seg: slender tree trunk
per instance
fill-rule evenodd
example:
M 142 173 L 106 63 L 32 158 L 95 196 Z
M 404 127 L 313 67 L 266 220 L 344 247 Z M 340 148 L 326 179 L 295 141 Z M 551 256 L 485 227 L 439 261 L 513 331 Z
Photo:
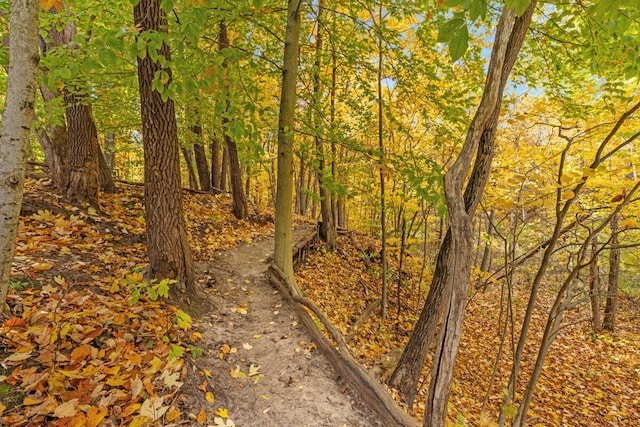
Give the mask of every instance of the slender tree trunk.
M 235 217 L 239 219 L 244 219 L 248 216 L 247 203 L 243 189 L 242 176 L 237 147 L 236 143 L 230 136 L 227 127 L 229 123 L 228 112 L 231 107 L 229 82 L 225 80 L 224 85 L 224 89 L 226 93 L 226 100 L 225 113 L 222 118 L 224 137 L 228 154 L 228 158 L 233 204 L 233 212 Z M 229 47 L 229 40 L 227 26 L 224 20 L 220 23 L 219 44 L 219 49 L 221 53 Z M 225 57 L 222 64 L 223 68 L 223 74 L 227 77 L 228 62 Z
M 529 26 L 536 0 L 534 0 L 525 13 L 515 20 L 515 26 L 507 25 L 509 39 L 506 52 L 503 51 L 504 23 L 500 28 L 501 32 L 496 34 L 496 41 L 500 40 L 498 47 L 494 41 L 492 57 L 483 100 L 482 112 L 478 111 L 466 138 L 478 138 L 477 152 L 472 173 L 464 191 L 464 204 L 467 215 L 474 214 L 489 176 L 494 150 L 495 135 L 500 112 L 503 91 Z M 413 333 L 389 382 L 391 386 L 397 389 L 405 402 L 412 406 L 417 390 L 417 385 L 429 345 L 433 339 L 444 302 L 449 314 L 445 321 L 460 314 L 456 307 L 463 299 L 460 293 L 468 280 L 462 282 L 454 301 L 450 301 L 450 292 L 452 284 L 449 280 L 454 268 L 458 268 L 454 250 L 452 250 L 453 236 L 449 228 L 442 240 L 437 256 L 435 270 L 428 295 Z M 442 415 L 437 413 L 442 409 L 442 401 L 427 403 L 433 415 L 425 416 L 425 423 L 432 422 L 436 423 L 441 421 Z M 443 337 L 449 345 L 456 347 L 455 353 L 452 346 L 446 353 L 441 350 L 441 355 L 446 354 L 449 359 L 457 354 L 456 333 L 455 323 L 451 323 L 452 327 L 451 335 Z M 432 401 L 435 396 L 433 392 L 446 389 L 441 385 L 437 387 L 430 387 Z M 436 375 L 439 381 L 450 382 L 451 378 L 446 375 Z M 463 220 L 459 225 L 464 233 L 465 224 Z M 488 104 L 493 104 L 492 110 L 488 110 Z M 440 397 L 448 398 L 448 390 L 445 396 Z
M 193 157 L 192 159 L 191 149 L 188 147 L 182 147 L 181 145 L 180 149 L 183 155 L 187 169 L 188 173 L 189 185 L 190 190 L 198 190 L 198 183 L 193 163 Z
M 294 118 L 296 103 L 296 87 L 299 49 L 300 15 L 302 0 L 288 0 L 288 6 L 283 65 L 283 75 L 278 127 L 278 151 L 277 188 L 275 212 L 275 239 L 274 262 L 291 282 L 295 282 L 293 268 L 291 233 L 292 229 L 293 168 Z
M 108 165 L 107 161 L 99 144 L 97 144 L 98 163 L 99 181 L 100 190 L 106 193 L 116 193 L 117 189 L 113 177 L 113 166 Z M 112 162 L 114 153 L 111 152 L 112 158 Z
M 380 31 L 378 43 L 378 73 L 377 77 L 378 103 L 378 139 L 380 155 L 379 175 L 381 212 L 380 218 L 381 234 L 382 290 L 381 288 L 381 315 L 382 319 L 386 319 L 388 296 L 388 282 L 387 278 L 388 268 L 387 262 L 386 221 L 385 169 L 385 155 L 383 137 L 383 109 L 382 86 L 383 65 L 382 38 L 382 3 L 380 3 L 379 10 L 379 31 Z
M 183 212 L 181 187 L 178 138 L 174 104 L 172 99 L 163 100 L 161 94 L 152 87 L 155 74 L 162 71 L 168 75 L 168 85 L 171 80 L 171 69 L 162 67 L 160 62 L 151 60 L 151 56 L 148 51 L 143 57 L 138 57 L 138 77 L 140 90 L 142 125 L 144 148 L 145 215 L 147 234 L 147 249 L 149 260 L 148 277 L 152 279 L 174 279 L 178 282 L 171 288 L 173 296 L 180 299 L 193 297 L 195 293 L 194 282 L 194 268 L 192 256 L 189 246 Z M 159 0 L 140 0 L 134 7 L 134 21 L 140 32 L 138 36 L 143 38 L 167 31 L 167 21 Z M 170 50 L 167 44 L 163 43 L 157 53 L 170 62 Z
M 207 192 L 211 191 L 211 177 L 209 169 L 208 162 L 203 144 L 204 140 L 202 128 L 200 125 L 192 125 L 190 130 L 196 141 L 193 146 L 195 161 L 201 190 Z
M 305 180 L 307 175 L 306 160 L 306 155 L 301 151 L 298 172 L 298 178 L 296 181 L 296 189 L 295 191 L 296 195 L 295 202 L 296 214 L 303 216 L 306 216 L 308 209 L 307 198 L 307 194 L 309 190 L 305 185 Z
M 221 191 L 221 153 L 220 142 L 216 137 L 211 143 L 211 182 L 215 193 Z
M 229 168 L 230 162 L 229 155 L 229 151 L 228 147 L 226 143 L 226 136 L 223 136 L 224 143 L 222 149 L 222 164 L 220 176 L 220 190 L 223 192 L 227 192 L 228 186 Z
M 109 170 L 111 176 L 115 176 L 116 157 L 115 154 L 115 137 L 114 133 L 109 133 L 105 136 L 104 145 L 104 158 L 107 166 Z
M 34 115 L 34 107 L 37 88 L 38 46 L 38 19 L 40 3 L 36 0 L 12 0 L 10 4 L 9 55 L 8 79 L 0 132 L 0 206 L 0 314 L 3 310 L 8 290 L 23 191 L 27 152 L 31 125 Z
M 592 312 L 592 323 L 594 331 L 596 332 L 600 331 L 602 327 L 600 301 L 600 274 L 598 266 L 598 245 L 597 238 L 594 238 L 592 245 L 592 257 L 590 263 L 590 278 L 589 282 L 590 294 L 589 293 Z
M 481 272 L 487 273 L 490 271 L 492 260 L 492 242 L 494 227 L 493 228 L 494 215 L 494 211 L 492 210 L 488 213 L 487 220 L 487 226 L 486 231 L 488 239 L 485 243 L 480 269 Z
M 326 246 L 329 251 L 335 250 L 337 244 L 336 241 L 337 236 L 332 207 L 332 200 L 330 192 L 327 187 L 328 175 L 326 168 L 325 153 L 323 138 L 319 137 L 322 130 L 322 85 L 320 73 L 322 65 L 323 35 L 323 20 L 322 18 L 323 10 L 326 4 L 326 0 L 319 0 L 318 6 L 315 54 L 315 62 L 313 72 L 313 77 L 314 81 L 313 90 L 314 99 L 313 106 L 313 112 L 315 132 L 314 138 L 316 153 L 318 164 L 316 172 L 318 181 L 320 200 L 321 215 L 322 219 L 320 230 L 320 235 L 325 241 Z
M 66 106 L 67 126 L 69 138 L 69 179 L 65 193 L 70 200 L 80 202 L 87 202 L 97 208 L 100 183 L 99 178 L 99 168 L 97 131 L 93 119 L 90 106 L 86 104 L 84 97 L 65 90 L 64 98 Z
M 614 214 L 610 224 L 611 232 L 610 247 L 609 266 L 608 285 L 603 328 L 612 332 L 615 330 L 618 301 L 618 286 L 620 266 L 620 249 L 618 241 L 618 237 L 619 219 L 617 214 Z

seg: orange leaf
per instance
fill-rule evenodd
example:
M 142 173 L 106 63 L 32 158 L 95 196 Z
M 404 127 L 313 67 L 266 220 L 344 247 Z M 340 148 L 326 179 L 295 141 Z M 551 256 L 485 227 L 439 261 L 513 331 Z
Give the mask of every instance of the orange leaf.
M 5 327 L 22 327 L 26 325 L 26 323 L 23 319 L 19 318 L 11 318 L 4 322 L 3 325 Z
M 97 427 L 101 423 L 108 413 L 108 408 L 98 408 L 93 406 L 88 409 L 86 414 L 87 422 L 87 427 Z
M 83 360 L 88 357 L 91 353 L 91 346 L 87 344 L 85 344 L 80 346 L 73 350 L 71 354 L 71 358 L 76 361 L 80 361 Z
M 203 423 L 207 421 L 207 417 L 205 412 L 204 409 L 201 409 L 198 415 L 197 420 L 198 422 Z

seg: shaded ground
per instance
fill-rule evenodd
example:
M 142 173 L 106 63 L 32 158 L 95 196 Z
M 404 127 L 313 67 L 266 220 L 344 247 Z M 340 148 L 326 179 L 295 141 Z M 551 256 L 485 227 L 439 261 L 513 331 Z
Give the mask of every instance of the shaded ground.
M 186 411 L 194 414 L 205 408 L 209 422 L 215 421 L 217 408 L 226 408 L 230 419 L 238 426 L 380 426 L 371 412 L 358 402 L 358 398 L 335 372 L 321 353 L 317 351 L 285 300 L 266 279 L 267 260 L 273 253 L 273 238 L 266 238 L 254 244 L 244 244 L 233 250 L 219 254 L 214 262 L 199 263 L 199 268 L 204 277 L 201 290 L 210 304 L 208 315 L 203 309 L 202 322 L 197 328 L 203 336 L 204 355 L 197 358 L 181 392 Z M 309 230 L 310 225 L 301 225 L 294 232 L 294 242 Z M 205 390 L 211 391 L 215 400 L 212 404 L 206 397 Z M 209 384 L 202 388 L 204 380 Z

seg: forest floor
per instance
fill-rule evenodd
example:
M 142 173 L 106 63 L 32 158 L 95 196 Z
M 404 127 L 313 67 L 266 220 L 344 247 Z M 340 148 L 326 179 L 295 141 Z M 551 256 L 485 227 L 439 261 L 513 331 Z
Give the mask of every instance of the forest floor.
M 267 260 L 273 254 L 273 219 L 269 212 L 255 213 L 251 221 L 238 221 L 232 216 L 229 196 L 185 193 L 185 207 L 192 248 L 197 261 L 198 297 L 185 307 L 168 304 L 161 299 L 164 283 L 144 283 L 143 274 L 145 262 L 142 186 L 120 184 L 118 194 L 102 194 L 100 210 L 69 205 L 52 193 L 48 179 L 27 179 L 10 290 L 7 300 L 9 309 L 0 318 L 0 425 L 25 426 L 209 425 L 218 426 L 377 426 L 378 422 L 312 343 L 285 300 L 266 279 Z M 306 234 L 315 225 L 299 223 L 293 238 Z
M 23 426 L 201 425 L 206 426 L 376 426 L 372 416 L 310 341 L 282 296 L 266 281 L 264 274 L 273 246 L 273 214 L 267 210 L 253 213 L 251 221 L 238 221 L 231 215 L 230 197 L 185 192 L 185 213 L 198 270 L 198 297 L 185 306 L 173 305 L 157 296 L 164 291 L 165 283 L 144 283 L 143 272 L 146 265 L 142 186 L 119 184 L 119 193 L 101 195 L 100 210 L 69 205 L 53 194 L 46 178 L 29 178 L 26 185 L 8 306 L 0 318 L 0 425 Z M 592 334 L 588 321 L 588 308 L 580 304 L 566 315 L 566 326 L 552 347 L 531 408 L 532 426 L 632 426 L 640 416 L 640 310 L 637 303 L 622 297 L 618 331 L 614 334 Z M 331 254 L 319 246 L 297 270 L 296 280 L 308 298 L 318 305 L 345 336 L 355 357 L 379 377 L 387 377 L 416 320 L 431 273 L 427 266 L 420 283 L 415 281 L 422 259 L 413 255 L 405 260 L 403 276 L 393 273 L 387 319 L 381 320 L 379 310 L 367 311 L 380 297 L 379 242 L 357 233 L 340 236 L 340 250 Z M 490 286 L 485 292 L 476 292 L 469 301 L 449 409 L 449 418 L 454 425 L 493 426 L 508 371 L 511 344 L 508 340 L 491 389 L 489 385 L 500 337 L 501 286 Z M 531 370 L 547 307 L 552 303 L 554 284 L 549 281 L 540 296 L 523 367 L 523 380 Z M 526 286 L 514 286 L 514 326 L 519 324 L 527 295 Z M 413 414 L 421 419 L 429 369 L 427 362 Z M 397 272 L 397 242 L 390 241 L 391 270 Z M 300 220 L 297 234 L 311 226 Z

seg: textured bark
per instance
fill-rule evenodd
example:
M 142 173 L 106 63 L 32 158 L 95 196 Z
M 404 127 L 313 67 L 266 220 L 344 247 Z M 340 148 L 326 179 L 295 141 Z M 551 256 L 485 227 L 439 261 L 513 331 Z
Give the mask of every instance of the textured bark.
M 226 192 L 228 187 L 229 165 L 230 160 L 229 159 L 229 153 L 228 148 L 226 145 L 226 141 L 223 135 L 223 141 L 225 141 L 222 150 L 223 150 L 222 155 L 222 164 L 220 176 L 220 182 L 219 187 L 222 192 Z
M 207 192 L 211 191 L 211 178 L 209 170 L 208 161 L 205 152 L 204 146 L 200 143 L 197 143 L 193 145 L 196 167 L 198 174 L 200 186 L 200 189 Z M 194 134 L 202 136 L 202 128 L 199 126 L 195 126 L 190 129 Z
M 609 265 L 608 283 L 603 328 L 612 332 L 615 330 L 618 301 L 618 288 L 620 265 L 620 249 L 618 239 L 619 218 L 617 214 L 613 214 L 610 225 L 611 231 Z
M 235 217 L 239 219 L 244 219 L 248 216 L 247 203 L 244 193 L 242 178 L 242 174 L 239 160 L 237 146 L 234 140 L 230 136 L 227 130 L 229 122 L 228 113 L 231 107 L 229 90 L 230 90 L 228 81 L 225 81 L 224 88 L 226 95 L 225 113 L 222 118 L 224 137 L 228 159 L 230 180 L 233 204 L 233 212 Z M 226 23 L 223 20 L 220 24 L 219 43 L 219 48 L 220 52 L 229 47 L 229 42 L 228 31 Z M 225 58 L 223 61 L 223 74 L 227 75 L 228 62 Z
M 288 0 L 288 7 L 284 52 L 282 88 L 281 92 L 278 129 L 278 143 L 277 190 L 275 208 L 275 240 L 274 263 L 283 273 L 286 279 L 293 283 L 295 282 L 293 268 L 291 234 L 292 226 L 293 168 L 294 117 L 296 100 L 296 87 L 299 47 L 300 17 L 301 0 Z
M 138 76 L 140 91 L 144 155 L 145 210 L 147 245 L 149 264 L 147 274 L 151 280 L 168 278 L 177 280 L 176 285 L 171 287 L 173 295 L 178 298 L 185 296 L 189 298 L 195 294 L 194 281 L 194 268 L 192 256 L 188 243 L 182 204 L 178 138 L 174 104 L 172 100 L 163 101 L 160 93 L 151 87 L 155 74 L 162 70 L 166 72 L 171 80 L 171 68 L 164 68 L 147 53 L 143 58 L 138 57 Z M 160 6 L 160 0 L 141 0 L 134 8 L 134 20 L 141 32 L 138 37 L 145 37 L 145 33 L 166 32 L 166 17 Z M 170 60 L 169 46 L 164 42 L 157 53 Z
M 10 20 L 9 35 L 10 39 L 8 77 L 0 136 L 0 210 L 0 314 L 3 310 L 8 289 L 21 206 L 31 122 L 34 116 L 34 108 L 37 84 L 38 48 L 38 14 L 40 6 L 38 0 L 11 0 L 10 5 Z
M 70 177 L 69 152 L 69 137 L 66 122 L 66 118 L 63 117 L 58 124 L 48 124 L 38 132 L 37 137 L 45 155 L 45 162 L 49 167 L 54 187 L 58 193 L 64 194 L 68 186 Z M 46 38 L 38 39 L 43 57 L 47 55 L 49 51 L 57 46 L 68 44 L 73 38 L 76 32 L 74 23 L 70 23 L 60 30 L 54 27 L 49 32 Z M 41 82 L 39 88 L 46 107 L 51 103 L 55 103 L 57 98 L 62 97 L 62 93 L 56 89 L 51 89 Z M 43 73 L 49 72 L 46 68 L 42 68 Z M 44 111 L 50 111 L 47 107 Z M 51 107 L 52 110 L 57 107 Z
M 67 125 L 69 148 L 68 156 L 69 172 L 69 179 L 64 193 L 70 200 L 78 202 L 86 202 L 94 206 L 98 207 L 99 181 L 99 167 L 97 131 L 93 119 L 90 106 L 84 102 L 84 97 L 65 90 L 64 98 L 66 106 Z

